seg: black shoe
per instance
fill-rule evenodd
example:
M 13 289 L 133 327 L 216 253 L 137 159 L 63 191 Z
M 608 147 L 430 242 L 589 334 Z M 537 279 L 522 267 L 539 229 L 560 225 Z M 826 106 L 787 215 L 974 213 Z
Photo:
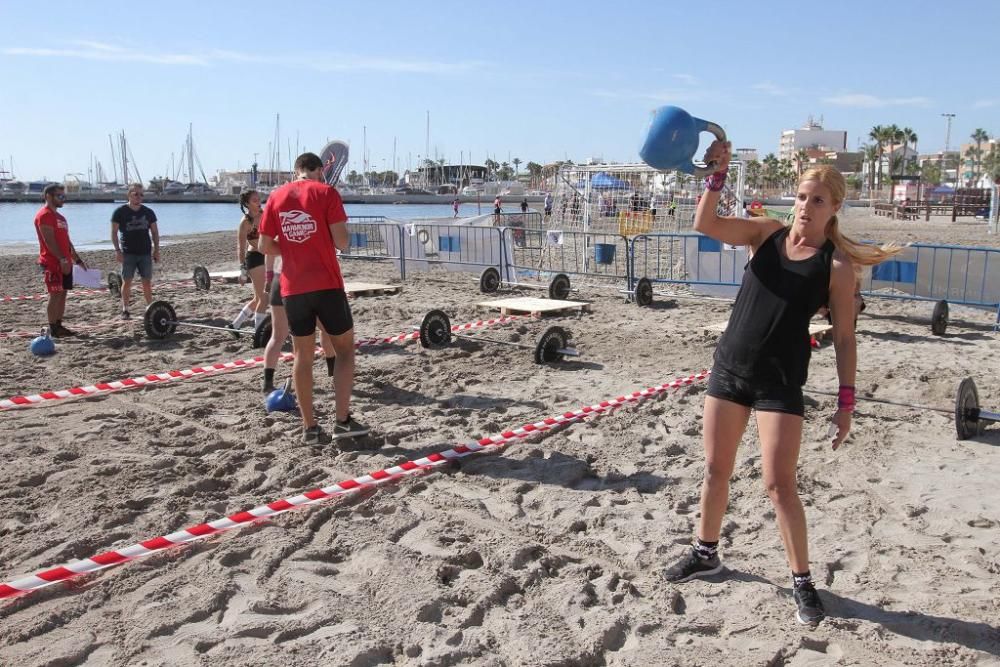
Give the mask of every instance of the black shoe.
M 368 434 L 370 430 L 367 426 L 359 422 L 349 415 L 345 422 L 335 421 L 333 432 L 333 438 L 338 439 L 342 439 L 359 437 Z
M 272 383 L 264 383 L 262 388 L 263 394 L 268 395 L 276 389 L 275 385 Z
M 317 445 L 329 442 L 329 436 L 323 431 L 319 425 L 313 425 L 315 426 L 305 428 L 303 432 L 303 443 L 306 445 Z
M 812 583 L 807 583 L 793 589 L 793 597 L 797 606 L 797 610 L 796 617 L 799 623 L 805 625 L 815 626 L 825 618 L 825 611 L 818 593 Z
M 57 322 L 50 327 L 50 336 L 54 338 L 64 338 L 74 336 L 76 335 L 76 333 L 68 329 L 61 324 L 61 322 Z
M 707 559 L 700 557 L 693 548 L 689 548 L 683 557 L 663 572 L 664 579 L 673 583 L 681 583 L 700 577 L 705 577 L 717 574 L 722 570 L 721 562 L 717 554 Z
M 123 309 L 121 312 L 120 316 L 122 320 L 130 320 L 131 318 L 129 311 Z
M 225 328 L 230 330 L 230 334 L 231 333 L 235 339 L 239 339 L 240 335 L 239 330 L 231 323 L 226 323 Z

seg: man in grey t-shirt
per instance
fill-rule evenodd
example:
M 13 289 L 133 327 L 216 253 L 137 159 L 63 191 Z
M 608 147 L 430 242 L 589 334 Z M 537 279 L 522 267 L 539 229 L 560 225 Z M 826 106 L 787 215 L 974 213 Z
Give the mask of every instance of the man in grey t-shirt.
M 135 273 L 138 272 L 142 281 L 144 299 L 147 305 L 152 302 L 152 289 L 151 284 L 153 263 L 160 260 L 157 220 L 155 213 L 142 203 L 144 195 L 142 184 L 135 183 L 128 187 L 128 203 L 115 210 L 111 218 L 112 230 L 111 236 L 117 259 L 122 267 L 122 287 L 121 292 L 122 308 L 121 315 L 122 319 L 130 319 L 129 309 L 131 286 Z

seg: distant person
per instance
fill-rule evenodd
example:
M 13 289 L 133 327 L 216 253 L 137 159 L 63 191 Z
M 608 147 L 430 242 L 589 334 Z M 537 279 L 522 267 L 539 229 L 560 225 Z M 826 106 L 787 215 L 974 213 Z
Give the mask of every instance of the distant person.
M 551 217 L 553 204 L 553 200 L 551 192 L 547 192 L 545 196 L 543 205 L 544 207 L 544 216 L 546 221 Z
M 495 224 L 499 226 L 501 224 L 502 208 L 500 195 L 498 194 L 495 198 L 493 203 L 494 209 Z
M 50 336 L 58 338 L 76 335 L 62 324 L 66 304 L 67 292 L 73 288 L 72 269 L 74 262 L 86 270 L 86 265 L 70 241 L 67 219 L 57 211 L 65 204 L 65 191 L 62 185 L 53 183 L 46 186 L 43 193 L 45 203 L 35 215 L 34 222 L 40 250 L 38 262 L 43 274 L 44 283 L 48 294 L 47 314 Z
M 641 209 L 641 197 L 638 191 L 634 191 L 630 199 L 630 204 L 631 212 L 639 212 Z
M 452 203 L 453 213 L 453 218 L 459 218 L 459 200 L 456 196 Z
M 526 214 L 528 211 L 529 205 L 526 197 L 522 199 L 520 206 L 520 207 L 522 214 Z
M 265 292 L 265 257 L 259 247 L 259 225 L 262 215 L 260 196 L 258 192 L 250 190 L 242 193 L 239 200 L 240 208 L 243 214 L 238 227 L 237 242 L 237 253 L 241 271 L 240 280 L 241 284 L 249 280 L 253 288 L 254 296 L 242 309 L 235 319 L 227 326 L 234 330 L 234 335 L 238 336 L 237 332 L 246 321 L 252 318 L 255 330 L 265 318 L 268 304 Z
M 131 296 L 131 285 L 137 271 L 142 282 L 143 296 L 147 307 L 152 301 L 152 286 L 153 262 L 159 262 L 160 258 L 157 218 L 153 211 L 142 203 L 144 198 L 143 185 L 134 182 L 127 189 L 127 203 L 117 208 L 113 213 L 111 219 L 111 238 L 122 273 L 121 300 L 121 318 L 126 320 L 130 319 L 129 309 Z
M 331 337 L 336 357 L 334 379 L 336 421 L 333 428 L 333 438 L 352 438 L 367 434 L 369 429 L 350 415 L 350 405 L 355 369 L 355 355 L 353 321 L 336 252 L 348 250 L 350 245 L 346 214 L 339 191 L 323 182 L 323 162 L 313 153 L 304 153 L 296 158 L 294 165 L 297 179 L 273 191 L 267 201 L 260 224 L 261 246 L 265 253 L 282 257 L 280 289 L 293 341 L 293 378 L 304 428 L 302 441 L 306 444 L 320 444 L 328 438 L 318 423 L 313 410 L 313 363 L 317 319 Z

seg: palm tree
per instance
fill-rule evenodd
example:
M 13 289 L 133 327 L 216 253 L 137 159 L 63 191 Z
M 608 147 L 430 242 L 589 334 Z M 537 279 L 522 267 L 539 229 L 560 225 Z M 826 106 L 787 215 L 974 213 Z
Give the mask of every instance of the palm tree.
M 913 162 L 917 161 L 917 143 L 918 137 L 914 130 L 908 127 L 902 128 L 902 132 L 904 143 L 904 158 L 906 169 L 906 171 L 910 171 L 914 168 Z M 907 161 L 905 157 L 906 148 L 911 144 L 913 145 L 914 157 Z
M 519 165 L 523 163 L 522 162 L 519 157 L 514 157 L 512 161 L 513 165 L 514 165 L 515 173 L 514 172 L 515 178 L 516 178 L 519 172 Z
M 800 178 L 804 170 L 803 165 L 807 163 L 809 159 L 807 149 L 801 148 L 795 153 L 795 165 L 797 174 Z
M 971 135 L 972 140 L 976 143 L 977 156 L 976 165 L 976 181 L 978 181 L 982 174 L 982 160 L 983 152 L 981 148 L 981 144 L 989 140 L 989 136 L 987 132 L 981 128 L 977 128 Z
M 752 189 L 758 189 L 761 184 L 762 166 L 760 162 L 756 160 L 751 160 L 746 163 L 747 183 Z
M 881 190 L 882 178 L 881 167 L 884 148 L 884 141 L 886 134 L 886 127 L 879 125 L 875 125 L 871 130 L 868 137 L 876 143 L 877 152 L 878 180 L 877 187 Z
M 779 168 L 779 163 L 778 158 L 772 153 L 768 153 L 763 160 L 763 176 L 765 187 L 774 188 Z
M 863 148 L 863 157 L 869 166 L 868 173 L 868 191 L 870 197 L 875 188 L 875 179 L 876 165 L 879 164 L 880 158 L 879 147 L 876 145 L 865 145 Z
M 897 125 L 893 124 L 885 128 L 886 134 L 886 139 L 889 146 L 889 165 L 890 187 L 891 189 L 891 182 L 894 171 L 894 152 L 897 146 L 902 140 L 902 131 Z

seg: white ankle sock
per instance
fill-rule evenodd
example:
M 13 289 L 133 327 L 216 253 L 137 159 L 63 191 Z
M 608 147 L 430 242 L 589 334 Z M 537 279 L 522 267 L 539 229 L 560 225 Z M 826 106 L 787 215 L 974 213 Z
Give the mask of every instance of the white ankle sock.
M 254 325 L 255 329 L 260 326 L 261 322 L 263 322 L 266 316 L 266 313 L 254 313 Z
M 241 327 L 246 320 L 249 319 L 253 312 L 249 304 L 246 304 L 243 308 L 239 314 L 234 320 L 232 324 L 237 328 Z

